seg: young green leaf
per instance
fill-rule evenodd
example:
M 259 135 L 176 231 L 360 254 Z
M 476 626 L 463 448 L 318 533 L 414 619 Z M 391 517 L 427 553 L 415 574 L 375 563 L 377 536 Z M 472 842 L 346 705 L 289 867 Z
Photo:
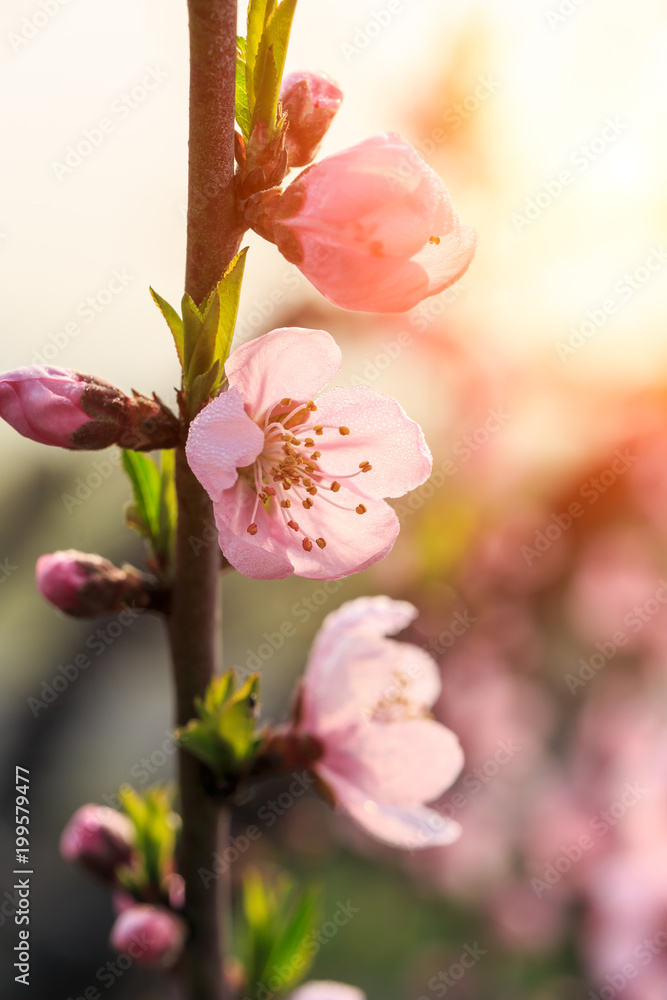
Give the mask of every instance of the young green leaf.
M 277 113 L 280 91 L 293 19 L 297 0 L 282 0 L 268 18 L 258 48 L 254 72 L 255 94 L 256 103 L 253 109 L 253 123 L 260 121 L 265 124 L 270 136 L 275 133 L 277 122 Z
M 118 790 L 122 808 L 133 824 L 135 833 L 134 844 L 136 860 L 132 867 L 121 873 L 121 881 L 131 891 L 145 891 L 148 887 L 161 895 L 166 895 L 165 879 L 174 870 L 174 859 L 179 818 L 173 811 L 171 792 L 163 787 L 155 786 L 140 794 L 127 785 Z
M 175 310 L 170 304 L 150 287 L 150 293 L 154 301 L 160 310 L 169 327 L 172 334 L 181 366 L 183 367 L 184 363 L 184 339 L 183 322 L 181 318 Z
M 247 78 L 247 91 L 251 106 L 254 102 L 255 96 L 255 68 L 260 41 L 267 21 L 275 6 L 275 0 L 250 0 L 248 8 L 247 23 L 246 56 Z
M 247 143 L 250 133 L 251 113 L 247 85 L 247 69 L 245 59 L 245 39 L 239 38 L 237 42 L 236 87 L 236 104 L 235 117 L 244 138 Z
M 154 462 L 146 455 L 140 452 L 123 450 L 123 466 L 132 484 L 134 503 L 129 513 L 133 526 L 143 535 L 151 541 L 159 536 L 160 474 Z

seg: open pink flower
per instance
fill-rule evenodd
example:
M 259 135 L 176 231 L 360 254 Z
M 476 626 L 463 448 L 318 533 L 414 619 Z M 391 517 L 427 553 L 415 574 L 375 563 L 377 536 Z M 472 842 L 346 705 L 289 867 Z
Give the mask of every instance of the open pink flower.
M 396 401 L 366 386 L 332 389 L 314 402 L 313 396 L 339 372 L 342 352 L 327 332 L 287 327 L 272 332 L 235 350 L 225 365 L 229 389 L 207 405 L 191 424 L 186 450 L 188 462 L 213 501 L 221 549 L 231 564 L 246 576 L 269 580 L 295 574 L 314 579 L 335 579 L 357 572 L 383 557 L 391 549 L 399 530 L 398 517 L 383 497 L 397 497 L 425 482 L 431 472 L 432 460 L 419 426 L 409 419 Z
M 327 616 L 315 640 L 304 676 L 295 734 L 316 740 L 323 752 L 312 768 L 334 795 L 336 802 L 375 838 L 395 846 L 412 849 L 452 843 L 461 834 L 458 824 L 423 805 L 439 797 L 455 780 L 463 766 L 463 754 L 455 734 L 427 714 L 440 692 L 440 676 L 433 660 L 422 648 L 385 638 L 405 628 L 418 613 L 412 605 L 380 596 L 355 599 Z
M 259 228 L 320 292 L 333 303 L 346 309 L 387 313 L 407 311 L 426 297 L 443 291 L 461 277 L 470 264 L 476 248 L 476 233 L 459 221 L 442 180 L 398 134 L 386 132 L 326 158 L 302 172 L 283 194 L 268 201 L 266 221 Z

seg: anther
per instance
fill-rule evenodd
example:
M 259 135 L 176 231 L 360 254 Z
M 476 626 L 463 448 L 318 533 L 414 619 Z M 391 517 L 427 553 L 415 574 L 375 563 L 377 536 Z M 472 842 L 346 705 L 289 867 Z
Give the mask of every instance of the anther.
M 318 491 L 316 486 L 312 486 L 308 488 L 307 489 L 307 493 L 308 493 L 312 496 L 313 496 L 317 495 Z
M 346 436 L 350 434 L 350 429 L 344 426 L 340 426 L 338 429 L 341 436 Z
M 258 525 L 255 523 L 253 523 L 248 526 L 247 531 L 250 535 L 254 535 L 256 534 L 258 530 Z
M 314 447 L 314 440 L 311 438 L 306 438 L 304 441 L 305 446 L 308 447 Z
M 307 408 L 311 411 L 313 412 L 317 411 L 318 407 L 316 405 L 314 401 L 311 400 L 306 403 Z
M 429 242 L 430 244 L 439 245 L 441 241 L 439 237 L 437 236 L 430 236 L 429 238 Z
M 367 508 L 364 504 L 359 504 L 355 509 L 357 514 L 363 514 L 367 512 Z
M 363 473 L 368 472 L 372 470 L 372 465 L 367 461 L 363 461 L 365 462 L 359 463 L 359 467 L 360 469 Z
M 290 508 L 291 506 L 291 500 L 287 499 L 285 499 L 280 502 L 281 507 L 286 508 Z
M 286 407 L 291 405 L 292 401 L 292 399 L 288 397 L 281 399 L 281 405 Z
M 310 457 L 313 462 L 321 457 L 321 452 L 317 451 L 315 451 Z
M 306 499 L 302 501 L 302 505 L 305 509 L 309 509 L 313 506 L 313 502 L 310 498 L 306 498 Z
M 315 425 L 313 429 L 315 431 L 316 435 L 322 435 L 323 433 L 323 426 L 321 425 Z
M 305 551 L 310 552 L 312 549 L 312 543 L 308 538 L 304 538 L 302 542 L 302 545 Z
M 273 487 L 265 486 L 263 491 L 266 495 L 270 496 L 274 496 L 276 495 L 276 491 Z
M 298 523 L 293 520 L 291 520 L 287 522 L 289 527 L 294 531 L 298 531 L 299 527 Z
M 337 492 L 341 489 L 341 485 L 338 481 L 333 481 L 331 484 L 331 491 L 336 492 Z
M 316 544 L 321 548 L 319 549 L 324 549 L 326 545 L 326 542 L 324 538 L 318 538 L 317 540 L 316 538 Z

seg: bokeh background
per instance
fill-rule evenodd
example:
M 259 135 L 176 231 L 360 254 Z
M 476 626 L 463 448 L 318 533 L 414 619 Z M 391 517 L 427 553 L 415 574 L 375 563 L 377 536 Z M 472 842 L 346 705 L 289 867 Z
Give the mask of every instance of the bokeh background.
M 481 234 L 476 261 L 458 286 L 401 317 L 351 315 L 329 306 L 272 247 L 252 237 L 238 332 L 239 342 L 280 325 L 324 327 L 337 337 L 346 358 L 340 384 L 366 382 L 396 396 L 425 429 L 435 460 L 431 482 L 397 504 L 403 531 L 391 556 L 370 571 L 325 589 L 301 578 L 263 585 L 231 574 L 225 577 L 225 661 L 244 670 L 262 661 L 265 718 L 280 719 L 323 615 L 356 595 L 380 592 L 414 601 L 421 614 L 407 638 L 434 650 L 444 677 L 438 715 L 460 735 L 467 769 L 440 807 L 464 826 L 459 844 L 410 856 L 379 848 L 313 797 L 297 801 L 232 871 L 236 879 L 246 860 L 323 884 L 325 917 L 347 902 L 358 911 L 317 954 L 312 976 L 355 983 L 382 1000 L 574 1000 L 664 1000 L 667 962 L 667 205 L 667 10 L 654 0 L 300 0 L 287 69 L 320 68 L 338 80 L 348 96 L 325 142 L 325 154 L 387 129 L 400 131 L 446 180 L 461 218 Z M 185 3 L 153 0 L 5 0 L 0 11 L 3 194 L 0 212 L 1 369 L 45 362 L 97 374 L 120 386 L 172 396 L 178 366 L 169 336 L 147 292 L 150 283 L 172 302 L 181 295 L 185 241 L 187 72 Z M 142 788 L 172 775 L 171 700 L 162 624 L 146 615 L 124 630 L 46 707 L 34 702 L 109 622 L 77 623 L 58 616 L 34 591 L 34 562 L 41 552 L 74 547 L 142 565 L 142 545 L 122 524 L 128 489 L 115 454 L 71 455 L 24 441 L 2 424 L 0 495 L 0 753 L 0 846 L 2 997 L 13 995 L 11 897 L 13 776 L 16 763 L 32 770 L 33 998 L 80 998 L 113 955 L 107 944 L 112 909 L 107 893 L 58 859 L 57 839 L 70 814 L 84 801 L 110 802 L 123 781 Z M 111 985 L 116 1000 L 165 998 L 168 985 L 132 968 Z M 104 118 L 114 126 L 79 163 L 69 150 Z M 237 819 L 239 831 L 280 787 L 260 791 Z M 269 638 L 287 622 L 296 634 L 274 651 Z M 462 954 L 479 956 L 464 970 Z

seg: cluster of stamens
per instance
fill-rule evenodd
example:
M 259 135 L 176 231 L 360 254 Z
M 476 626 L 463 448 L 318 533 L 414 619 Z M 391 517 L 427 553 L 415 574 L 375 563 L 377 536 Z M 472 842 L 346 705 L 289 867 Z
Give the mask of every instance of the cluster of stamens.
M 262 502 L 268 512 L 274 503 L 289 529 L 302 536 L 302 548 L 309 553 L 313 548 L 313 542 L 301 528 L 292 511 L 294 505 L 300 504 L 308 512 L 316 503 L 326 502 L 340 509 L 353 511 L 360 515 L 367 512 L 366 506 L 360 503 L 352 509 L 334 502 L 328 494 L 337 493 L 341 488 L 341 482 L 328 475 L 319 464 L 323 452 L 316 447 L 316 438 L 324 436 L 325 431 L 333 431 L 342 436 L 350 435 L 350 429 L 345 426 L 332 427 L 319 424 L 308 426 L 311 416 L 318 409 L 314 401 L 296 404 L 288 397 L 268 410 L 264 423 L 265 446 L 252 467 L 252 481 L 256 494 L 252 518 L 246 532 L 256 535 L 259 527 L 255 520 L 258 504 Z M 339 477 L 343 481 L 372 470 L 370 462 L 362 461 L 357 472 Z M 327 543 L 324 537 L 317 537 L 314 543 L 323 550 Z M 301 436 L 297 437 L 293 432 L 301 427 Z

